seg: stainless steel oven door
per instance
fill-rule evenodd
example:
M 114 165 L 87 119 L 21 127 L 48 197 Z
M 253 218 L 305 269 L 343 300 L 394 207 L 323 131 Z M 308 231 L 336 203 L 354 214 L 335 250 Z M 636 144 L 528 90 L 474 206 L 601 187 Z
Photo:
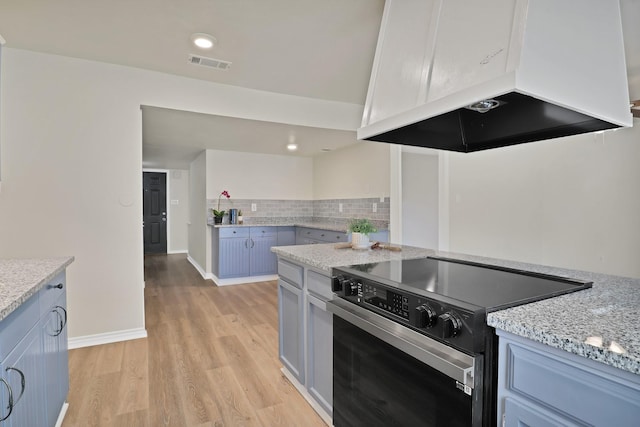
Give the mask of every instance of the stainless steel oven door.
M 384 317 L 341 299 L 327 302 L 327 309 L 334 314 L 333 398 L 333 422 L 336 427 L 351 426 L 366 426 L 479 427 L 484 424 L 482 412 L 482 355 L 471 356 L 425 336 Z

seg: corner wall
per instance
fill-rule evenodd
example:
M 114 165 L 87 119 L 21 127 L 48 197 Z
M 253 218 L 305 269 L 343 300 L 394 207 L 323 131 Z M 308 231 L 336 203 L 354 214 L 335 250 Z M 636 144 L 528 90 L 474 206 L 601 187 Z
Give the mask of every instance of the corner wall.
M 115 336 L 133 331 L 144 333 L 142 203 L 142 122 L 140 106 L 144 105 L 310 126 L 352 130 L 358 126 L 362 112 L 361 106 L 270 93 L 218 84 L 121 66 L 15 49 L 3 49 L 1 99 L 2 187 L 0 194 L 0 257 L 43 257 L 73 255 L 77 258 L 68 268 L 69 335 L 71 339 L 89 336 Z M 205 229 L 205 224 L 194 224 Z

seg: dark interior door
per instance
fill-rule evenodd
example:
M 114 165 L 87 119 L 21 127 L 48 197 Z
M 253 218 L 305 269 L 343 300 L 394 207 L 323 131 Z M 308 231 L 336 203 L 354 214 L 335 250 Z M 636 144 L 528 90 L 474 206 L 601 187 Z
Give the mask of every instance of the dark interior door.
M 167 223 L 166 200 L 166 174 L 157 172 L 143 172 L 143 210 L 144 232 L 144 253 L 167 253 Z

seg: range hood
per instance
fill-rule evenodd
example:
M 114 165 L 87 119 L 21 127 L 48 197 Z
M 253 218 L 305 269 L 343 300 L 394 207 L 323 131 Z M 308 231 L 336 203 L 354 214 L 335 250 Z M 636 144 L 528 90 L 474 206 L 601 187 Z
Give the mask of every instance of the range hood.
M 361 127 L 357 131 L 358 139 L 362 139 L 464 152 L 469 152 L 632 125 L 628 89 L 619 0 L 386 0 L 382 23 Z

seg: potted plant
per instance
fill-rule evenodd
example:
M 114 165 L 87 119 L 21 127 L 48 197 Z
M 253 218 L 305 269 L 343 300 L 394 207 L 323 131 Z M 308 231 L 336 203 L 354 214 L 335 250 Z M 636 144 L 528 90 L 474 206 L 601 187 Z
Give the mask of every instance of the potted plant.
M 230 195 L 227 190 L 223 190 L 220 194 L 218 198 L 217 209 L 212 209 L 212 211 L 214 218 L 214 224 L 221 224 L 224 216 L 225 212 L 224 210 L 220 211 L 220 200 L 222 196 L 225 196 L 228 200 L 230 197 Z
M 243 216 L 241 208 L 238 212 L 238 224 L 243 224 Z
M 370 247 L 370 243 L 369 234 L 377 232 L 377 230 L 368 219 L 364 218 L 361 219 L 355 218 L 350 221 L 348 226 L 348 230 L 352 233 L 352 248 L 357 249 L 367 249 Z

